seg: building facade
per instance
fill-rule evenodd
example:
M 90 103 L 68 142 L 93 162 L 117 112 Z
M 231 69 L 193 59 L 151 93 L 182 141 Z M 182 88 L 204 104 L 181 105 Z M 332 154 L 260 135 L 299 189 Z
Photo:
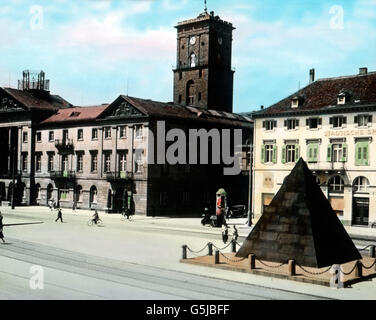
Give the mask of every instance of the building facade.
M 247 206 L 249 202 L 250 152 L 249 146 L 252 139 L 253 121 L 248 117 L 232 113 L 232 79 L 227 71 L 231 69 L 231 56 L 226 58 L 226 72 L 220 73 L 218 65 L 212 62 L 214 42 L 218 44 L 218 37 L 223 37 L 223 44 L 231 47 L 230 32 L 232 26 L 212 14 L 205 13 L 190 22 L 180 24 L 189 26 L 189 32 L 178 27 L 178 36 L 181 41 L 177 50 L 180 56 L 180 45 L 186 40 L 192 45 L 186 53 L 196 52 L 199 48 L 193 46 L 192 37 L 196 37 L 199 45 L 210 49 L 198 57 L 207 56 L 204 64 L 199 58 L 196 65 L 187 65 L 184 69 L 174 70 L 174 89 L 194 83 L 194 90 L 188 90 L 189 102 L 186 95 L 183 100 L 189 103 L 166 103 L 120 95 L 113 103 L 87 107 L 73 106 L 60 97 L 51 95 L 43 72 L 33 74 L 25 73 L 18 89 L 1 88 L 0 99 L 3 103 L 0 112 L 1 140 L 0 144 L 1 196 L 4 203 L 13 202 L 17 205 L 48 205 L 52 199 L 61 207 L 72 208 L 95 209 L 117 213 L 128 207 L 138 214 L 151 215 L 184 215 L 201 214 L 205 206 L 214 207 L 216 190 L 224 187 L 229 193 L 229 204 L 242 204 Z M 188 137 L 191 130 L 198 132 L 202 129 L 208 144 L 208 161 L 191 163 L 189 151 L 185 156 L 185 160 L 174 163 L 159 161 L 161 153 L 165 155 L 179 137 L 168 137 L 168 133 L 173 128 Z M 221 150 L 222 138 L 215 135 L 223 130 L 230 130 L 232 142 L 236 130 L 241 130 L 243 144 L 231 146 L 240 156 L 240 173 L 235 175 L 224 175 L 224 168 L 232 165 L 222 159 L 213 162 L 212 155 Z M 196 150 L 199 158 L 203 141 L 199 138 Z M 210 100 L 209 95 L 218 91 L 219 100 Z M 202 70 L 202 80 L 201 85 L 195 76 Z M 230 90 L 226 99 L 222 95 L 224 90 Z M 227 84 L 218 88 L 218 81 Z M 163 135 L 159 132 L 161 124 L 164 128 Z
M 283 100 L 254 114 L 254 169 L 253 212 L 259 216 L 269 204 L 300 157 L 304 159 L 317 178 L 317 182 L 328 199 L 338 216 L 345 225 L 368 225 L 376 220 L 376 145 L 374 139 L 376 135 L 376 72 L 370 72 L 365 68 L 361 68 L 358 75 L 314 80 L 312 71 L 309 85 Z

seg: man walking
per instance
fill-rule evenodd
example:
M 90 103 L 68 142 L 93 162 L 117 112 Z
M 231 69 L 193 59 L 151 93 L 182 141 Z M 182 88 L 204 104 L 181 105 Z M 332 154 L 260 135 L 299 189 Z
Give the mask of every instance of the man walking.
M 0 213 L 0 238 L 3 242 L 4 244 L 5 242 L 3 232 L 3 216 L 1 212 Z
M 58 215 L 56 220 L 54 221 L 56 222 L 60 219 L 63 224 L 62 213 L 62 211 L 59 207 L 58 211 Z

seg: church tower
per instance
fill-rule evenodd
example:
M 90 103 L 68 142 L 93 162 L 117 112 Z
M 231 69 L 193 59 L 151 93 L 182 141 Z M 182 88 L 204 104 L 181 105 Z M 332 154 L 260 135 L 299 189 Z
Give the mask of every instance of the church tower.
M 212 12 L 209 14 L 205 11 L 196 18 L 178 23 L 177 27 L 177 64 L 174 70 L 174 103 L 184 106 L 190 106 L 221 111 L 233 112 L 233 84 L 234 72 L 231 67 L 232 61 L 232 32 L 235 29 L 232 24 L 222 20 Z

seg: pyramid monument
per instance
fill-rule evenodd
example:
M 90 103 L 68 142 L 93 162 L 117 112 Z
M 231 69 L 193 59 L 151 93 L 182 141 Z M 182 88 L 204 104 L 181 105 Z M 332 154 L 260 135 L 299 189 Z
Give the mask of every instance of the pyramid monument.
M 334 264 L 341 264 L 356 260 L 363 259 L 320 188 L 304 160 L 300 158 L 293 170 L 286 178 L 282 186 L 253 229 L 237 253 L 237 257 L 246 257 L 250 254 L 255 254 L 258 259 L 268 261 L 282 263 L 292 259 L 302 266 L 319 268 L 328 267 Z

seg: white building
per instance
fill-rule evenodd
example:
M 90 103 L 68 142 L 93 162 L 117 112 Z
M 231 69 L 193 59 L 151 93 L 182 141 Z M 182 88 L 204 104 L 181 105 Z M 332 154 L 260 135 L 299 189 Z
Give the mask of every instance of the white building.
M 345 225 L 368 225 L 376 220 L 376 143 L 374 139 L 376 135 L 376 72 L 368 73 L 367 68 L 361 68 L 358 75 L 314 80 L 314 73 L 311 69 L 311 77 L 309 85 L 283 100 L 254 114 L 254 170 L 253 193 L 253 211 L 256 216 L 260 215 L 278 191 L 284 180 L 300 157 L 304 159 L 317 178 L 322 190 L 330 201 L 334 210 Z

